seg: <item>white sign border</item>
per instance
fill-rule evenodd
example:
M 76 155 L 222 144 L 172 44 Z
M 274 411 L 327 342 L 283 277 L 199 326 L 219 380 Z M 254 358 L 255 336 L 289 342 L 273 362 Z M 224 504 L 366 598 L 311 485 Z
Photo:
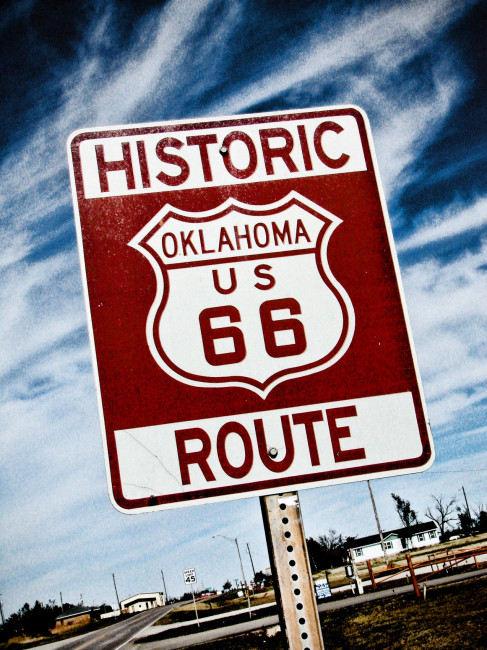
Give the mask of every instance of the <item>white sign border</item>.
M 421 404 L 425 419 L 426 429 L 431 454 L 429 460 L 421 467 L 404 469 L 365 475 L 361 477 L 345 477 L 325 482 L 327 486 L 422 472 L 427 470 L 435 461 L 435 452 L 415 348 L 412 336 L 411 327 L 393 234 L 380 175 L 368 116 L 363 109 L 353 104 L 347 105 L 319 106 L 305 109 L 289 109 L 277 111 L 220 116 L 205 116 L 197 118 L 114 126 L 81 128 L 71 133 L 67 141 L 68 162 L 73 201 L 73 205 L 84 296 L 87 313 L 88 329 L 103 444 L 108 491 L 113 507 L 124 514 L 137 514 L 146 512 L 193 505 L 273 494 L 279 489 L 257 491 L 249 495 L 228 495 L 207 499 L 193 499 L 188 502 L 181 501 L 174 505 L 154 505 L 129 509 L 122 508 L 115 499 L 111 479 L 111 467 L 109 458 L 106 427 L 104 415 L 89 298 L 80 215 L 77 197 L 77 186 L 72 157 L 72 144 L 75 139 L 88 133 L 112 133 L 134 129 L 142 129 L 205 123 L 252 119 L 256 120 L 285 115 L 305 115 L 320 112 L 326 112 L 330 118 L 335 111 L 355 111 L 360 114 L 363 120 L 374 174 L 377 187 L 392 260 L 403 311 L 405 323 Z M 320 486 L 312 484 L 304 486 L 290 485 L 284 489 L 287 491 Z

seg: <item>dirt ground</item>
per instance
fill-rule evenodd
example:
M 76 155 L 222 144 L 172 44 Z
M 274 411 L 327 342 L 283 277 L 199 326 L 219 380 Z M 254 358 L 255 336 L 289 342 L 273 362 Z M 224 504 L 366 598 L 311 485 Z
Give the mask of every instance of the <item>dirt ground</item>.
M 379 650 L 417 649 L 421 648 L 450 650 L 454 649 L 477 650 L 487 647 L 487 577 L 474 580 L 428 589 L 426 601 L 420 600 L 409 594 L 382 601 L 357 605 L 321 615 L 322 630 L 325 647 L 329 650 L 349 650 L 357 648 L 373 648 Z M 234 650 L 259 650 L 266 648 L 273 650 L 285 650 L 280 634 L 268 638 L 262 630 L 251 634 L 242 635 L 198 646 L 199 650 L 223 650 L 230 647 Z

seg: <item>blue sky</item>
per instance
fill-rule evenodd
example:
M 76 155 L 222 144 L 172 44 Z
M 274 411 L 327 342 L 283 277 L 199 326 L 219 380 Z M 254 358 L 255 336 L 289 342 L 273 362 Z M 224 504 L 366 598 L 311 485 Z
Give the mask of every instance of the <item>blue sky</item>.
M 115 572 L 120 596 L 162 588 L 160 569 L 164 570 L 170 596 L 183 593 L 182 569 L 195 566 L 200 584 L 217 587 L 240 574 L 235 548 L 214 534 L 237 536 L 243 548 L 249 542 L 256 568 L 268 566 L 258 498 L 131 516 L 118 513 L 109 503 L 90 355 L 65 148 L 66 139 L 73 130 L 86 127 L 343 104 L 359 104 L 369 116 L 396 243 L 437 456 L 434 466 L 424 474 L 373 481 L 383 528 L 399 526 L 390 493 L 397 492 L 422 515 L 434 494 L 460 498 L 463 485 L 473 508 L 487 502 L 487 371 L 485 337 L 487 329 L 487 192 L 485 170 L 485 6 L 476 1 L 423 0 L 395 2 L 313 2 L 174 0 L 167 2 L 55 2 L 27 0 L 8 3 L 0 19 L 2 69 L 0 209 L 0 333 L 1 523 L 0 591 L 7 615 L 34 599 L 79 602 L 116 604 L 111 574 Z M 373 533 L 376 527 L 365 482 L 343 486 L 305 490 L 300 493 L 306 534 L 317 537 L 331 528 L 350 536 Z

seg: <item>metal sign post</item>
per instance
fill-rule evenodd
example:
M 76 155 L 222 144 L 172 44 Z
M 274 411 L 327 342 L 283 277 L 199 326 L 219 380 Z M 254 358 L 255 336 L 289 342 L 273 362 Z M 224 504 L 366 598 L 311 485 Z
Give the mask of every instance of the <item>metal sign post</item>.
M 284 627 L 290 650 L 318 650 L 324 648 L 318 614 L 299 501 L 297 492 L 289 492 L 284 494 L 261 497 L 261 504 L 270 557 L 278 584 L 276 591 L 276 600 L 280 608 L 281 627 Z
M 198 627 L 200 626 L 198 615 L 197 606 L 195 601 L 195 597 L 194 592 L 193 585 L 191 582 L 191 590 L 193 601 L 195 611 L 196 619 Z
M 187 569 L 183 570 L 183 574 L 184 580 L 185 585 L 190 585 L 197 623 L 198 627 L 200 626 L 198 614 L 193 585 L 196 581 L 196 573 L 194 568 L 190 568 L 192 569 Z

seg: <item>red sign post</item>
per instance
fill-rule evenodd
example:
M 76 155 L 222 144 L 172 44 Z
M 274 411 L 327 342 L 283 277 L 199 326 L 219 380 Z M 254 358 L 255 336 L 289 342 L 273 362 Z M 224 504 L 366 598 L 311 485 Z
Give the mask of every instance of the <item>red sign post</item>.
M 380 185 L 366 116 L 354 106 L 79 131 L 71 136 L 68 146 L 88 309 L 112 502 L 123 511 L 142 511 L 255 495 L 261 495 L 423 470 L 433 461 L 433 451 L 405 310 L 391 230 Z

